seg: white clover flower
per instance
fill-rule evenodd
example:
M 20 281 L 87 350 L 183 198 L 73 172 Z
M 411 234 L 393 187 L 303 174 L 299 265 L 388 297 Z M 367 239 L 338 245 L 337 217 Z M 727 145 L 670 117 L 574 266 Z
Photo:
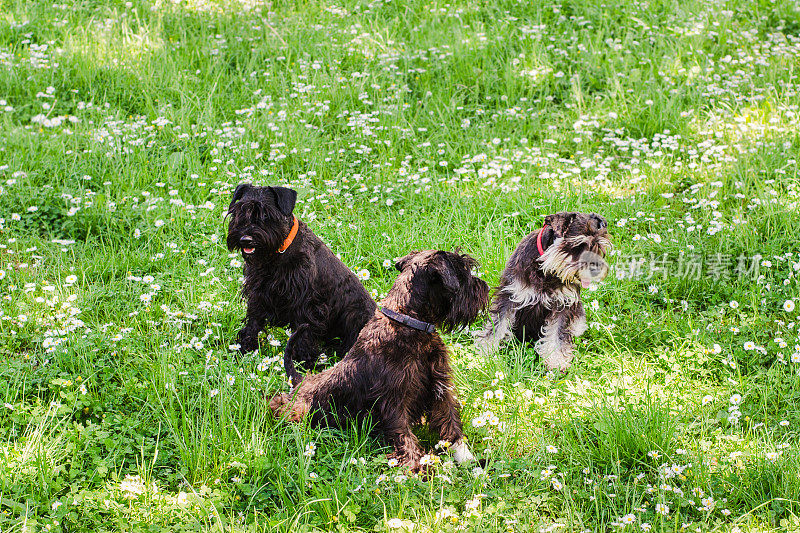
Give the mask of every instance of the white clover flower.
M 388 529 L 407 529 L 407 522 L 401 519 L 397 518 L 393 518 L 388 520 L 386 524 Z
M 305 450 L 303 455 L 307 457 L 313 457 L 316 453 L 316 445 L 314 442 L 310 442 L 306 445 Z
M 120 482 L 119 489 L 126 493 L 126 497 L 130 499 L 144 493 L 146 490 L 145 484 L 139 475 L 133 476 L 129 474 Z
M 431 454 L 426 454 L 420 459 L 419 464 L 423 466 L 429 465 L 433 464 L 435 460 L 434 456 L 430 455 Z
M 465 504 L 465 509 L 468 510 L 472 511 L 477 510 L 480 506 L 480 499 L 476 497 L 471 500 L 468 500 Z

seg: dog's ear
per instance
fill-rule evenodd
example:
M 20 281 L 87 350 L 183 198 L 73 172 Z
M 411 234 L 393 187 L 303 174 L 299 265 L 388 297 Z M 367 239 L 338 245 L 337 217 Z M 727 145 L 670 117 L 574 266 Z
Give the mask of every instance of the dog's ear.
M 544 224 L 551 227 L 555 233 L 556 238 L 565 235 L 578 213 L 570 212 L 559 212 L 559 213 L 548 215 L 545 218 Z M 543 237 L 547 237 L 546 233 Z
M 228 211 L 230 211 L 236 202 L 240 200 L 248 191 L 252 189 L 252 185 L 249 183 L 240 183 L 236 188 L 233 193 L 231 201 L 229 205 Z
M 269 187 L 270 190 L 275 197 L 276 204 L 283 215 L 288 216 L 292 213 L 295 206 L 297 197 L 297 193 L 295 190 L 283 187 Z
M 430 266 L 441 281 L 442 284 L 447 291 L 452 292 L 457 292 L 461 287 L 461 282 L 455 272 L 455 267 L 448 257 L 447 252 L 438 252 L 436 256 L 435 260 L 430 263 Z
M 413 257 L 419 253 L 419 251 L 413 251 L 395 261 L 395 267 L 398 271 L 402 272 L 407 265 Z

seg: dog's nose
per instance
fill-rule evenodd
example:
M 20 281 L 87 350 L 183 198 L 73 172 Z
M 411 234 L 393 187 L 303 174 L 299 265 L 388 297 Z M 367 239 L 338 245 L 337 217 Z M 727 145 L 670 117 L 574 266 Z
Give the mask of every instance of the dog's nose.
M 252 247 L 251 246 L 253 242 L 253 238 L 249 236 L 244 236 L 240 238 L 240 243 L 241 247 L 246 248 Z
M 590 223 L 593 230 L 596 231 L 607 228 L 607 223 L 605 219 L 600 215 L 592 214 L 590 217 Z

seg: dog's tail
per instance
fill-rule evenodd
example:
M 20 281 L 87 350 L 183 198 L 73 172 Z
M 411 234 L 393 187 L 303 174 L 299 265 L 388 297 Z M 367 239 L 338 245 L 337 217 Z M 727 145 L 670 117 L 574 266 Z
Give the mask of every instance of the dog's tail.
M 298 339 L 305 335 L 305 330 L 309 328 L 309 324 L 302 324 L 295 330 L 288 340 L 284 353 L 284 366 L 287 376 L 291 383 L 292 389 L 296 389 L 301 383 L 304 377 L 297 370 L 294 363 L 295 358 L 294 355 L 296 351 L 296 346 Z

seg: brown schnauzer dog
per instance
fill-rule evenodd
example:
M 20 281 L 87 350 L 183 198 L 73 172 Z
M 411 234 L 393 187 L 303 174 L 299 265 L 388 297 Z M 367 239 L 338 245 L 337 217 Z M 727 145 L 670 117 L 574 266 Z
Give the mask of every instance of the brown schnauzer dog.
M 280 394 L 272 398 L 270 406 L 276 415 L 284 415 L 295 422 L 310 414 L 313 424 L 336 426 L 349 419 L 363 419 L 369 415 L 393 449 L 392 456 L 412 470 L 418 470 L 424 453 L 411 428 L 425 417 L 432 429 L 453 446 L 455 461 L 462 462 L 474 459 L 463 438 L 459 405 L 453 395 L 452 373 L 446 346 L 436 331 L 437 327 L 448 330 L 464 327 L 473 321 L 488 302 L 489 289 L 487 283 L 471 274 L 477 263 L 470 255 L 430 250 L 410 253 L 396 263 L 399 275 L 380 308 L 362 330 L 356 343 L 347 355 L 334 367 L 316 375 L 306 375 L 298 388 L 290 394 Z
M 342 356 L 350 349 L 362 328 L 375 312 L 376 304 L 359 280 L 305 224 L 292 214 L 298 196 L 294 190 L 282 187 L 258 187 L 244 182 L 235 189 L 227 214 L 230 219 L 227 240 L 229 250 L 240 249 L 244 260 L 244 280 L 242 292 L 247 301 L 246 325 L 239 331 L 238 338 L 241 354 L 258 349 L 258 335 L 266 324 L 276 327 L 291 327 L 293 331 L 284 354 L 284 365 L 288 375 L 297 384 L 300 380 L 292 360 L 301 362 L 311 368 L 324 347 Z
M 596 214 L 563 212 L 546 216 L 543 228 L 525 237 L 510 257 L 503 272 L 490 309 L 490 320 L 477 343 L 487 352 L 495 349 L 512 334 L 520 341 L 535 343 L 535 348 L 548 369 L 567 370 L 573 358 L 574 338 L 580 336 L 586 329 L 585 313 L 580 298 L 580 288 L 588 288 L 592 281 L 604 280 L 609 268 L 603 257 L 611 244 L 608 238 L 606 219 Z

